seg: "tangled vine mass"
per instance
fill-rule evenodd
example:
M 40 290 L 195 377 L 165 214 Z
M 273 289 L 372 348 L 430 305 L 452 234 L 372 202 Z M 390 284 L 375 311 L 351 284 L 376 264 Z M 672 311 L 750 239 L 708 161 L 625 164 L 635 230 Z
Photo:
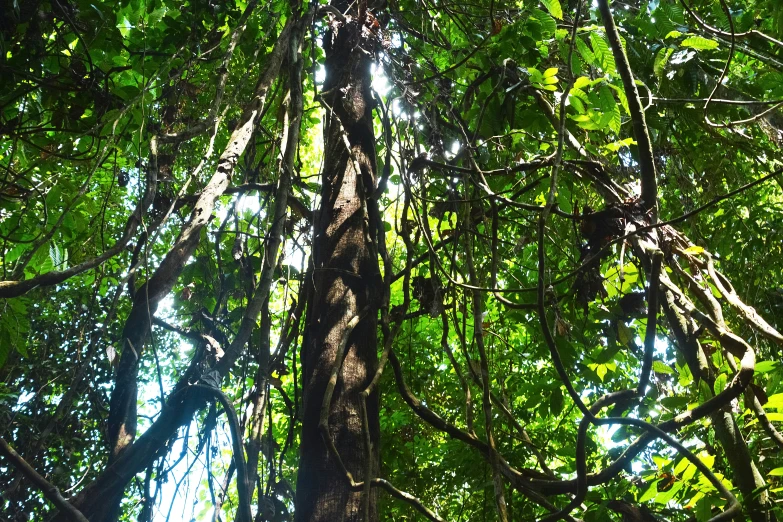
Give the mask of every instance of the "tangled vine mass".
M 282 522 L 475 521 L 772 522 L 783 518 L 783 363 L 783 4 L 775 0 L 446 0 L 187 0 L 28 0 L 2 0 L 0 15 L 0 521 L 195 521 Z

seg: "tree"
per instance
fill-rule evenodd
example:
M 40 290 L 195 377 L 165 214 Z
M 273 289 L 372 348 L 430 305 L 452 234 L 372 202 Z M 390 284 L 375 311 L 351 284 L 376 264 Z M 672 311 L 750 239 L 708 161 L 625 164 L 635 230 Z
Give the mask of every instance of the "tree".
M 622 2 L 568 0 L 449 2 L 201 2 L 4 2 L 0 26 L 0 270 L 0 472 L 4 477 L 2 519 L 113 520 L 469 520 L 775 520 L 779 517 L 782 384 L 782 193 L 783 7 L 769 0 Z
M 325 107 L 324 154 L 319 209 L 313 219 L 312 264 L 302 352 L 303 394 L 302 430 L 296 496 L 296 520 L 306 521 L 331 520 L 360 521 L 377 519 L 375 500 L 365 489 L 366 504 L 362 510 L 362 490 L 349 488 L 344 476 L 368 479 L 377 467 L 377 447 L 379 435 L 377 391 L 364 395 L 377 369 L 376 337 L 377 323 L 384 283 L 378 264 L 379 246 L 382 241 L 381 216 L 377 201 L 377 178 L 370 69 L 377 41 L 365 36 L 371 17 L 365 4 L 343 1 L 332 4 L 332 21 L 324 36 L 326 78 L 320 97 Z

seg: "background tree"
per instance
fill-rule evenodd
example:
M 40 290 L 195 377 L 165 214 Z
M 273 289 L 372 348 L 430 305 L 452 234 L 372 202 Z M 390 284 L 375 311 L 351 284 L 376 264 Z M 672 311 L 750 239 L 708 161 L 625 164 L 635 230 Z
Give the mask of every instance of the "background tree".
M 0 422 L 1 517 L 8 520 L 432 520 L 776 520 L 779 514 L 783 407 L 783 368 L 779 363 L 783 299 L 781 143 L 783 139 L 783 7 L 772 0 L 619 2 L 538 1 L 298 3 L 44 0 L 0 3 Z

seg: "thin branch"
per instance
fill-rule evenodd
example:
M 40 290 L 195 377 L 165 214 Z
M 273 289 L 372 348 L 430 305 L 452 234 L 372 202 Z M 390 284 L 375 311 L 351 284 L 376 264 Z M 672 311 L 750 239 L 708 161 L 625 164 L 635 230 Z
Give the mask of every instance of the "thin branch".
M 647 297 L 648 305 L 647 321 L 644 345 L 645 350 L 644 355 L 641 375 L 637 389 L 637 395 L 642 396 L 645 392 L 646 388 L 649 383 L 653 360 L 653 353 L 655 345 L 658 307 L 658 296 L 659 292 L 658 288 L 663 255 L 662 251 L 658 250 L 653 253 L 651 274 Z
M 638 146 L 641 181 L 641 198 L 645 209 L 657 209 L 657 177 L 652 146 L 644 113 L 638 91 L 628 59 L 620 40 L 620 36 L 610 9 L 608 0 L 598 0 L 598 6 L 603 20 L 607 38 L 611 48 L 625 89 L 635 137 Z
M 237 518 L 238 522 L 250 522 L 253 520 L 251 510 L 249 492 L 247 485 L 247 472 L 242 441 L 242 433 L 236 413 L 232 404 L 221 390 L 215 387 L 204 384 L 194 384 L 189 387 L 205 391 L 211 394 L 222 406 L 227 415 L 232 441 L 233 457 L 237 470 L 237 488 L 239 504 L 239 508 Z
M 739 100 L 719 99 L 713 98 L 710 103 L 714 104 L 735 105 L 742 106 L 765 105 L 775 105 L 783 103 L 783 100 Z M 653 97 L 652 99 L 655 103 L 666 104 L 703 104 L 708 100 L 705 98 L 673 98 Z
M 50 501 L 73 522 L 89 522 L 87 518 L 75 507 L 68 502 L 60 493 L 58 489 L 39 474 L 0 436 L 0 453 L 8 459 L 12 466 L 18 470 L 39 488 L 45 497 Z
M 729 38 L 744 38 L 752 36 L 757 36 L 777 46 L 783 47 L 783 42 L 780 41 L 766 34 L 756 30 L 750 30 L 742 33 L 726 32 L 710 25 L 700 18 L 684 0 L 680 0 L 680 2 L 684 8 L 698 24 L 701 27 L 708 32 L 720 37 Z

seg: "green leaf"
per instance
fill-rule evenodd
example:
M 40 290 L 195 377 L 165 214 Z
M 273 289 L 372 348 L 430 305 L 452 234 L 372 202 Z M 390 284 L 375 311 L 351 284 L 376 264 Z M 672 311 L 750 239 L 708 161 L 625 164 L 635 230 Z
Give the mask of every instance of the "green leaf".
M 665 397 L 660 399 L 660 403 L 667 408 L 672 409 L 681 409 L 679 408 L 687 409 L 688 401 L 687 397 L 673 396 L 675 397 Z
M 697 501 L 694 513 L 697 522 L 707 522 L 712 516 L 711 507 L 711 503 L 707 497 L 703 497 Z
M 616 74 L 616 67 L 614 58 L 608 44 L 603 36 L 593 31 L 590 35 L 590 39 L 594 54 L 602 69 L 607 73 L 611 75 Z
M 655 57 L 653 69 L 655 74 L 659 81 L 663 78 L 663 74 L 669 59 L 675 50 L 668 48 L 660 48 Z
M 630 115 L 630 109 L 629 109 L 627 97 L 624 90 L 622 88 L 607 82 L 606 85 L 615 91 L 617 95 L 621 105 L 623 108 L 626 114 Z
M 712 15 L 716 18 L 717 22 L 715 25 L 719 28 L 727 32 L 731 31 L 731 24 L 728 19 L 720 4 L 721 3 L 713 3 Z
M 725 373 L 721 373 L 715 380 L 713 388 L 714 393 L 717 395 L 725 389 L 728 379 L 727 375 Z
M 6 342 L 0 342 L 0 368 L 2 368 L 10 352 L 10 343 Z M 2 337 L 4 336 L 0 335 L 0 341 L 4 341 Z
M 563 396 L 562 392 L 559 387 L 553 390 L 551 394 L 549 403 L 552 414 L 561 414 L 563 407 Z
M 617 329 L 618 327 L 618 339 L 620 343 L 626 346 L 629 346 L 634 337 L 634 333 L 632 329 L 627 326 L 624 322 L 618 322 Z
M 653 499 L 658 495 L 657 485 L 660 481 L 660 478 L 651 483 L 639 499 L 638 502 L 643 503 Z
M 612 110 L 616 105 L 615 100 L 609 88 L 604 85 L 602 85 L 599 91 L 599 96 L 600 108 L 603 112 L 607 112 Z
M 661 374 L 672 374 L 675 372 L 667 365 L 659 360 L 655 360 L 652 367 L 655 372 Z
M 585 112 L 585 108 L 582 102 L 578 97 L 573 95 L 573 93 L 569 93 L 569 102 L 579 113 L 583 113 Z
M 602 115 L 599 113 L 591 109 L 585 114 L 571 117 L 580 127 L 586 130 L 600 130 L 604 126 L 601 122 Z M 616 292 L 613 285 L 607 288 L 611 298 L 612 292 Z
M 682 488 L 684 484 L 682 481 L 676 481 L 667 491 L 659 493 L 655 498 L 655 502 L 658 504 L 665 505 L 669 503 L 674 497 Z
M 627 138 L 623 140 L 618 140 L 607 144 L 604 148 L 612 152 L 616 152 L 635 143 L 635 140 L 632 138 Z
M 603 113 L 601 124 L 604 127 L 608 126 L 611 130 L 617 134 L 619 134 L 621 125 L 621 116 L 619 108 L 609 87 L 605 84 L 601 86 L 599 93 L 599 100 L 600 108 Z
M 699 458 L 702 462 L 709 470 L 713 469 L 715 459 L 714 455 L 710 455 L 705 452 L 703 452 L 699 457 Z
M 588 94 L 583 91 L 579 88 L 572 88 L 569 94 L 577 98 L 585 104 L 590 105 L 591 103 Z
M 765 405 L 765 409 L 783 409 L 783 393 L 778 393 L 780 394 L 775 394 L 768 397 L 768 401 Z
M 596 65 L 596 57 L 589 47 L 581 38 L 577 37 L 576 40 L 576 46 L 577 50 L 585 62 L 590 65 Z
M 527 70 L 530 80 L 533 83 L 540 83 L 543 81 L 544 77 L 542 73 L 535 68 L 531 67 L 527 69 Z
M 605 132 L 612 129 L 612 123 L 615 116 L 611 110 L 608 112 L 601 112 L 599 123 L 599 128 Z M 618 125 L 618 131 L 619 129 L 619 123 Z M 619 110 L 618 115 L 619 117 Z
M 678 373 L 678 382 L 681 386 L 686 387 L 691 383 L 693 379 L 692 374 L 688 365 L 684 363 L 681 367 L 678 363 L 676 365 Z
M 699 396 L 699 400 L 702 404 L 707 401 L 713 397 L 713 392 L 706 381 L 702 379 L 698 380 Z
M 766 474 L 769 476 L 783 476 L 783 467 L 779 467 L 773 469 Z
M 674 475 L 680 475 L 687 468 L 690 463 L 688 459 L 683 457 L 679 461 L 673 470 Z
M 581 57 L 577 54 L 573 54 L 571 61 L 571 72 L 572 76 L 577 76 L 581 74 L 582 68 L 582 62 Z
M 771 371 L 775 369 L 777 365 L 777 361 L 761 361 L 756 364 L 755 369 L 755 373 L 766 373 Z
M 541 24 L 542 35 L 547 38 L 551 38 L 556 34 L 557 24 L 554 18 L 547 13 L 538 9 L 531 9 L 531 18 Z
M 574 89 L 582 89 L 585 87 L 589 86 L 591 84 L 591 80 L 587 77 L 583 76 L 581 76 L 575 80 L 573 86 Z
M 569 191 L 563 188 L 557 191 L 557 203 L 559 208 L 565 212 L 572 213 L 573 209 L 572 208 L 571 195 Z
M 682 41 L 680 45 L 683 47 L 692 48 L 698 50 L 713 50 L 719 47 L 719 43 L 717 41 L 699 36 L 693 36 L 687 38 Z
M 561 21 L 563 18 L 562 8 L 559 0 L 541 0 L 541 2 L 546 8 L 553 17 Z

